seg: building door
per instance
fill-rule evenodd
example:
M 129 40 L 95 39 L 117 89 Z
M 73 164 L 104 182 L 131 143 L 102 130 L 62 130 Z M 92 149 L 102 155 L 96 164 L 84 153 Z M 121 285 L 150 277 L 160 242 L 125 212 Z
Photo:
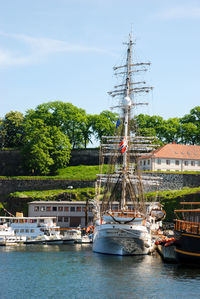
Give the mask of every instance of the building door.
M 81 225 L 81 217 L 70 217 L 70 227 L 79 227 L 77 226 Z

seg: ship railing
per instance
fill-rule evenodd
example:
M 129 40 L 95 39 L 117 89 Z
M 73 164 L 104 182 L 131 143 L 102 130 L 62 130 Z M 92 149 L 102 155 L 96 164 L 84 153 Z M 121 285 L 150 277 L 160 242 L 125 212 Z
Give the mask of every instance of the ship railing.
M 120 210 L 119 211 L 115 210 L 112 210 L 105 212 L 104 215 L 116 217 L 131 218 L 129 217 L 133 218 L 137 217 L 141 218 L 141 215 L 136 212 L 132 211 L 133 212 L 129 211 L 123 212 Z
M 193 222 L 181 220 L 176 219 L 175 221 L 174 219 L 175 224 L 174 222 L 174 227 L 175 231 L 184 232 L 192 233 L 197 234 L 199 234 L 200 232 L 200 223 L 196 222 Z

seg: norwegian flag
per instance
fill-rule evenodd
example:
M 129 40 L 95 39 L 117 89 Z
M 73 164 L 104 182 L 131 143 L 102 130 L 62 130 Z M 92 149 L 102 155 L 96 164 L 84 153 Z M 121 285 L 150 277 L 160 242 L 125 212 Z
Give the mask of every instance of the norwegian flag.
M 124 137 L 119 146 L 119 147 L 121 151 L 121 155 L 122 154 L 127 150 L 128 146 L 127 140 L 126 137 Z

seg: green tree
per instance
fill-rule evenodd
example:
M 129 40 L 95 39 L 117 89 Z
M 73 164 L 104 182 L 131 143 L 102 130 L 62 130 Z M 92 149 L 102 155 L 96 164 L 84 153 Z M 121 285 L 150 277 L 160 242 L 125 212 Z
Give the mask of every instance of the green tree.
M 1 120 L 0 127 L 0 133 L 1 137 L 0 140 L 2 149 L 4 147 L 12 147 L 10 148 L 17 147 L 21 147 L 23 143 L 22 141 L 23 139 L 23 132 L 24 134 L 23 127 L 23 123 L 24 117 L 22 113 L 17 111 L 12 111 L 8 113 L 7 113 L 3 119 Z
M 53 101 L 55 102 L 50 102 L 39 105 L 36 107 L 35 111 L 31 110 L 27 111 L 26 119 L 32 119 L 38 118 L 43 120 L 46 125 L 54 126 L 59 127 L 62 132 L 69 138 L 71 145 L 72 143 L 72 148 L 78 148 L 84 145 L 85 143 L 83 134 L 82 129 L 85 124 L 87 124 L 87 118 L 85 110 L 78 108 L 70 103 L 66 103 L 59 101 Z
M 183 123 L 192 123 L 198 125 L 196 126 L 200 126 L 200 106 L 198 106 L 194 107 L 194 108 L 190 110 L 190 113 L 185 115 L 185 116 L 180 119 L 180 122 Z
M 40 119 L 36 119 L 32 120 L 28 119 L 24 124 L 25 132 L 23 152 L 25 165 L 28 170 L 33 174 L 38 175 L 46 175 L 55 172 L 58 168 L 63 167 L 68 163 L 70 158 L 71 146 L 68 137 L 63 134 L 58 127 L 54 126 L 49 126 L 45 124 L 44 120 Z
M 186 144 L 192 144 L 192 145 L 196 144 L 200 144 L 200 139 L 199 135 L 200 131 L 200 127 L 198 128 L 195 123 L 187 122 L 189 123 L 185 123 L 181 124 L 180 129 L 180 135 L 181 141 L 179 142 Z
M 163 125 L 159 127 L 159 130 L 158 137 L 162 142 L 167 143 L 174 142 L 178 143 L 179 142 L 180 134 L 180 122 L 178 118 L 171 118 L 163 122 Z
M 115 131 L 116 126 L 116 122 L 118 118 L 118 115 L 119 114 L 108 111 L 104 111 L 99 114 L 101 115 L 92 115 L 91 119 L 92 127 L 94 133 L 97 140 L 101 140 L 102 136 L 106 136 L 113 135 Z

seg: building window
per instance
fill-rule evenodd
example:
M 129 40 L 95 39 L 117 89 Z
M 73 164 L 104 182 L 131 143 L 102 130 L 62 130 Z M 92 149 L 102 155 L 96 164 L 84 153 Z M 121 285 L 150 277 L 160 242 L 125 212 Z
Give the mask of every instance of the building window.
M 40 219 L 39 223 L 40 221 L 40 223 L 44 223 L 44 219 Z
M 35 206 L 34 209 L 34 211 L 39 211 L 39 206 Z
M 40 211 L 45 211 L 45 206 L 41 206 L 40 209 Z
M 148 165 L 150 165 L 150 160 L 146 161 L 148 162 Z
M 62 218 L 64 217 L 58 216 L 58 222 L 62 222 Z
M 64 222 L 68 222 L 68 217 L 64 217 Z
M 112 205 L 112 210 L 117 211 L 118 209 L 118 205 L 114 205 L 116 204 Z
M 165 170 L 168 171 L 170 171 L 170 169 Z
M 57 211 L 57 207 L 53 206 L 52 211 Z
M 89 212 L 92 212 L 93 208 L 92 206 L 89 206 L 89 210 L 88 208 Z
M 70 207 L 70 211 L 73 212 L 75 212 L 75 207 Z
M 28 233 L 29 233 L 29 229 L 25 229 L 25 232 Z
M 33 233 L 36 231 L 33 229 L 31 229 L 30 232 Z
M 46 211 L 51 211 L 51 207 L 49 206 L 47 206 L 46 209 Z
M 161 164 L 161 159 L 157 159 L 157 164 Z
M 179 165 L 179 160 L 175 160 L 175 165 Z
M 140 165 L 142 166 L 142 161 L 140 161 Z
M 188 166 L 188 161 L 184 161 L 184 165 L 187 166 Z
M 129 211 L 133 211 L 133 206 L 132 205 L 128 205 L 128 209 Z
M 85 212 L 86 211 L 86 207 L 82 207 L 82 211 Z
M 195 166 L 195 161 L 191 161 L 191 166 Z
M 146 161 L 144 159 L 144 165 L 146 165 Z
M 64 211 L 68 212 L 69 211 L 69 207 L 64 207 Z
M 63 207 L 58 207 L 58 211 L 63 211 Z
M 20 233 L 24 233 L 24 229 L 20 229 Z
M 166 164 L 169 165 L 170 165 L 170 160 L 166 160 Z
M 79 212 L 81 212 L 81 207 L 76 207 L 76 211 Z
M 200 166 L 200 161 L 198 161 L 198 166 Z
M 161 171 L 161 169 L 157 169 L 157 171 Z

